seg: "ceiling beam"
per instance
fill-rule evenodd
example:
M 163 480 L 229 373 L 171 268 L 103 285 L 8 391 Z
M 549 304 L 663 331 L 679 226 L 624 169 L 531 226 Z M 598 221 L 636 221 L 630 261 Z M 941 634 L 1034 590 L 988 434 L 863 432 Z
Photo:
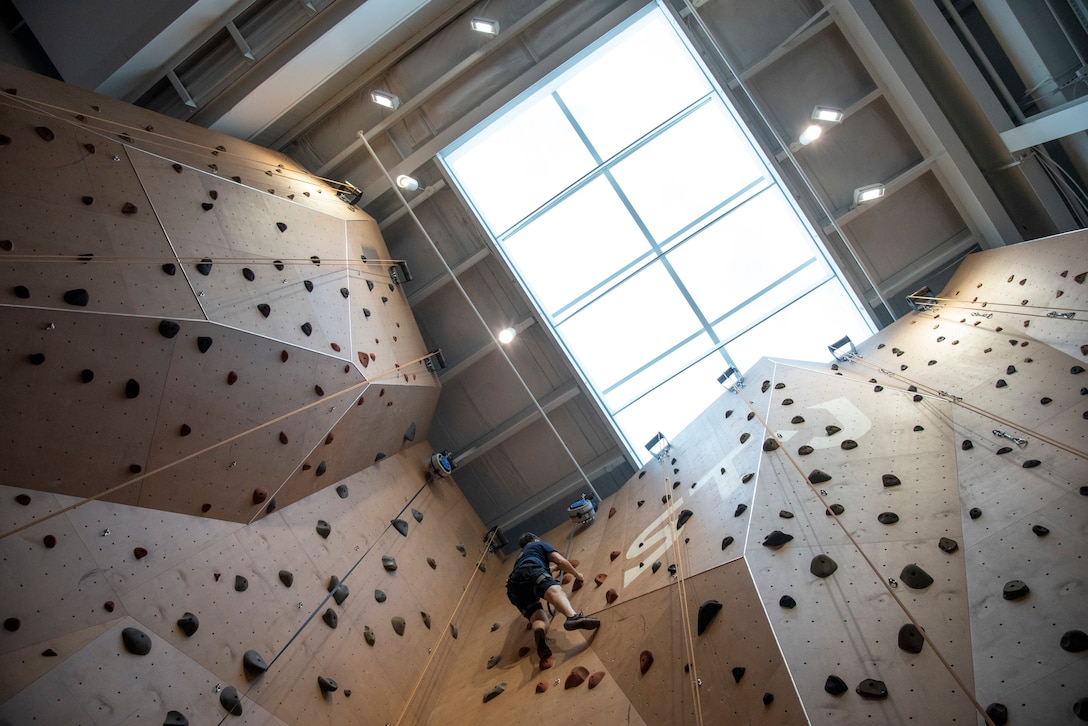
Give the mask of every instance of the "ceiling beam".
M 574 381 L 537 400 L 540 406 L 534 405 L 528 406 L 480 438 L 470 444 L 461 452 L 456 453 L 454 457 L 457 466 L 463 466 L 501 444 L 536 421 L 581 394 L 581 389 Z
M 555 482 L 497 518 L 488 524 L 489 528 L 496 524 L 506 532 L 513 526 L 524 521 L 561 501 L 565 501 L 572 496 L 577 496 L 574 492 L 585 493 L 585 479 L 576 472 Z M 614 449 L 582 466 L 587 478 L 593 480 L 628 461 L 621 451 Z
M 443 270 L 438 277 L 414 290 L 408 297 L 409 306 L 414 308 L 427 298 L 452 281 L 452 277 Z M 461 262 L 451 268 L 454 276 L 459 276 L 482 261 L 490 255 L 490 248 L 483 247 Z

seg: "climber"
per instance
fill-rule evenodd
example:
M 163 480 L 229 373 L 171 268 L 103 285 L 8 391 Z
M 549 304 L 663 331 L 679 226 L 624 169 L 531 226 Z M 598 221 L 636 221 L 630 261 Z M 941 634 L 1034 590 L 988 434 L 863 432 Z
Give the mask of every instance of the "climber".
M 584 582 L 584 576 L 549 543 L 542 541 L 533 533 L 525 533 L 518 540 L 522 550 L 507 581 L 507 592 L 509 600 L 531 624 L 542 669 L 551 667 L 551 651 L 546 642 L 546 634 L 550 620 L 540 601 L 542 597 L 557 611 L 565 615 L 564 629 L 570 631 L 578 629 L 596 630 L 601 623 L 598 619 L 576 612 L 562 587 L 548 567 L 554 565 L 564 572 L 571 574 L 579 582 Z

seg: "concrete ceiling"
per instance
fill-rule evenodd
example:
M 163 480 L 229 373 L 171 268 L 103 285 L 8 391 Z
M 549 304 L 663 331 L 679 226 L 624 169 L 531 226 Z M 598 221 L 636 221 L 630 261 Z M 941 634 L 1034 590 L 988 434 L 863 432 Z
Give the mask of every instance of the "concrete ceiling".
M 58 1 L 13 0 L 63 78 L 284 152 L 320 177 L 349 181 L 364 190 L 359 206 L 378 219 L 392 256 L 410 264 L 409 300 L 427 345 L 444 351 L 443 387 L 430 437 L 433 446 L 456 453 L 458 484 L 487 525 L 548 529 L 565 519 L 565 506 L 587 490 L 608 497 L 639 468 L 568 361 L 434 157 L 441 149 L 646 4 L 644 0 L 282 0 L 177 2 L 158 15 L 135 3 L 129 36 L 79 34 L 91 21 L 73 12 L 49 12 Z M 1019 242 L 1083 226 L 1051 163 L 1062 163 L 1073 179 L 1088 168 L 1084 122 L 1069 122 L 1049 135 L 1031 116 L 1074 112 L 1085 89 L 1070 85 L 1013 104 L 971 59 L 972 46 L 1001 59 L 1003 75 L 1044 90 L 1026 47 L 1047 47 L 1053 68 L 1084 55 L 1058 15 L 1026 18 L 1009 2 L 1008 17 L 986 17 L 973 3 L 936 0 L 699 0 L 666 3 L 771 158 L 855 291 L 882 324 L 906 310 L 904 295 L 926 284 L 938 290 L 957 262 L 970 251 Z M 790 152 L 790 145 L 817 103 L 845 108 L 847 118 L 816 144 Z M 874 180 L 884 182 L 889 193 L 878 205 L 854 207 L 851 191 Z M 1049 144 L 1017 149 L 1003 134 L 1024 127 Z M 471 31 L 468 20 L 477 15 L 499 20 L 503 31 L 493 38 Z M 403 197 L 389 181 L 401 172 L 419 178 L 421 190 Z M 369 102 L 373 88 L 394 92 L 402 102 L 394 112 Z M 510 325 L 520 329 L 514 345 L 498 347 L 493 332 Z M 101 20 L 104 14 L 91 3 L 84 14 Z M 104 58 L 92 68 L 78 58 Z

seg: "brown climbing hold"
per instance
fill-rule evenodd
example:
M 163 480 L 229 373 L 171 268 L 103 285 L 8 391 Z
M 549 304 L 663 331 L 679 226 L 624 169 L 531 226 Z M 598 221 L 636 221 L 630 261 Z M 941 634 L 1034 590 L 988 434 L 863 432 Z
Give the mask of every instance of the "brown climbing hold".
M 614 603 L 618 598 L 618 592 L 614 589 L 609 589 L 605 595 L 606 603 L 610 604 Z
M 8 617 L 4 622 L 4 628 L 10 632 L 14 632 L 18 630 L 21 626 L 21 622 L 19 618 L 13 617 Z
M 521 646 L 518 651 L 518 658 L 522 658 L 529 654 L 532 650 L 527 646 Z
M 136 547 L 133 552 L 137 560 L 140 560 L 148 555 L 148 550 L 142 547 Z
M 602 681 L 606 674 L 604 671 L 598 671 L 591 674 L 588 680 L 588 688 L 591 689 L 595 688 Z
M 616 513 L 616 509 L 615 507 L 611 507 L 608 514 L 608 518 L 612 518 Z
M 289 441 L 288 437 L 285 432 L 281 431 L 278 438 L 281 444 L 286 445 Z
M 619 551 L 611 551 L 610 556 L 610 561 L 614 561 L 620 556 L 621 552 Z
M 183 437 L 190 435 L 192 431 L 191 427 L 187 424 L 183 423 L 179 429 L 179 435 Z
M 232 370 L 228 373 L 226 381 L 228 385 L 232 385 L 237 382 L 238 378 L 238 373 Z
M 548 690 L 549 684 L 546 682 L 541 681 L 536 684 L 535 691 L 538 694 L 544 693 Z
M 206 513 L 210 511 L 212 507 L 213 506 L 209 503 L 204 503 L 201 507 L 201 512 Z
M 25 493 L 21 493 L 15 496 L 15 500 L 19 505 L 25 506 L 29 505 L 31 501 L 31 497 Z
M 607 573 L 600 573 L 595 576 L 594 581 L 599 588 L 607 578 Z
M 654 661 L 654 656 L 649 650 L 645 650 L 640 653 L 639 660 L 639 669 L 641 674 L 644 675 L 648 672 Z
M 129 469 L 130 473 L 134 474 L 138 474 L 142 472 L 142 466 L 139 464 L 130 464 Z
M 262 486 L 257 488 L 253 491 L 252 498 L 254 504 L 260 504 L 266 501 L 269 495 L 268 489 Z
M 336 343 L 334 342 L 330 344 L 330 346 L 335 352 L 339 352 L 341 351 L 341 347 Z
M 568 689 L 576 687 L 582 684 L 589 676 L 589 670 L 583 666 L 576 666 L 571 671 L 566 678 L 564 684 L 564 689 Z
M 106 601 L 103 606 L 107 612 L 113 612 L 115 608 L 115 603 L 112 601 Z
M 314 392 L 320 397 L 324 396 L 324 392 L 323 388 L 319 385 L 315 384 L 314 388 Z

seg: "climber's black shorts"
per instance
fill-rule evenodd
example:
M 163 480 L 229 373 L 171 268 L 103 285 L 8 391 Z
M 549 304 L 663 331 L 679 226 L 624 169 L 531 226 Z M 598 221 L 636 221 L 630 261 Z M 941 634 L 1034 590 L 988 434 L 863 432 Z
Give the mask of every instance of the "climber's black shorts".
M 507 581 L 507 595 L 511 603 L 529 620 L 537 610 L 543 609 L 540 600 L 549 587 L 561 584 L 551 574 L 549 570 L 541 568 L 537 565 L 521 566 L 512 572 Z

